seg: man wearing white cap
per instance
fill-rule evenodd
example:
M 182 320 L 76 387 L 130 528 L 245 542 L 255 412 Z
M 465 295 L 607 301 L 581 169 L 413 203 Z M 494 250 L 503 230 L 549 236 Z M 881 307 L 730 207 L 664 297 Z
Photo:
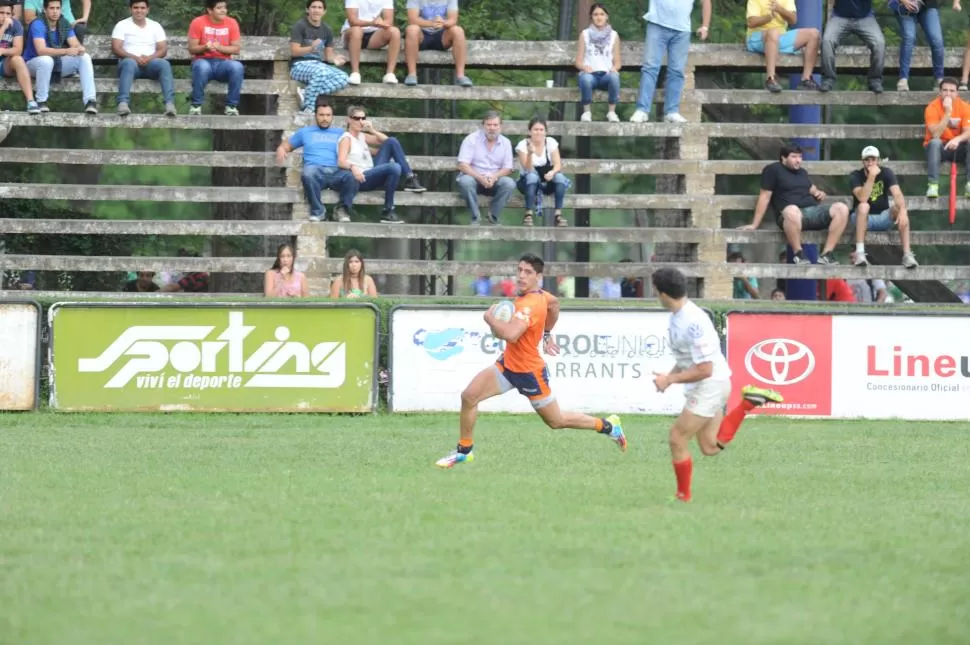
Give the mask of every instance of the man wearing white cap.
M 910 247 L 910 226 L 904 197 L 894 173 L 890 168 L 880 166 L 880 154 L 877 148 L 871 145 L 864 148 L 861 155 L 863 167 L 850 173 L 850 182 L 853 198 L 853 205 L 849 223 L 856 228 L 856 247 L 853 256 L 853 266 L 867 266 L 869 263 L 866 256 L 864 242 L 867 230 L 878 231 L 889 231 L 894 225 L 898 228 L 903 250 L 902 265 L 907 268 L 916 268 L 918 263 Z

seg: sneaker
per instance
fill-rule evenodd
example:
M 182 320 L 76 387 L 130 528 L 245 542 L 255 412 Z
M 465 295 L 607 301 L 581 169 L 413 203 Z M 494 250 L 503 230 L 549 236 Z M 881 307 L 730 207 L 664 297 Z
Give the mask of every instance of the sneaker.
M 125 102 L 119 102 L 116 109 L 117 115 L 121 117 L 129 115 L 131 111 L 129 104 Z
M 224 109 L 224 116 L 238 116 L 240 115 L 238 107 L 229 105 L 226 105 Z
M 821 254 L 818 259 L 818 264 L 825 265 L 838 265 L 839 263 L 835 258 L 832 252 L 830 250 L 829 252 Z
M 408 74 L 405 79 L 404 85 L 408 87 L 413 87 L 418 85 L 418 79 L 416 75 Z
M 361 76 L 359 72 L 354 72 L 349 75 L 348 80 L 348 84 L 353 85 L 359 85 L 361 82 Z
M 868 87 L 872 92 L 876 94 L 880 94 L 884 92 L 883 84 L 881 80 L 876 80 L 868 82 Z
M 85 103 L 84 110 L 85 114 L 94 115 L 98 114 L 98 107 L 96 101 L 92 100 Z
M 467 453 L 463 453 L 456 450 L 435 462 L 435 466 L 442 468 L 451 468 L 460 463 L 470 462 L 474 461 L 474 455 L 473 450 Z
M 897 83 L 896 90 L 902 92 L 908 92 L 909 90 L 908 79 L 904 78 L 900 78 Z
M 474 84 L 470 78 L 466 76 L 459 76 L 456 80 L 456 85 L 463 87 L 473 87 Z
M 793 254 L 792 263 L 797 265 L 800 264 L 812 264 L 804 255 L 803 251 L 799 251 Z
M 351 215 L 349 210 L 342 204 L 337 206 L 334 210 L 334 214 L 336 221 L 341 222 L 351 222 Z
M 765 82 L 765 89 L 772 93 L 778 93 L 782 92 L 782 87 L 775 78 L 769 77 Z
M 383 223 L 394 224 L 398 224 L 403 223 L 403 220 L 398 217 L 395 212 L 393 208 L 391 209 L 383 209 L 381 213 L 380 221 Z
M 480 221 L 478 218 L 475 218 L 471 219 L 470 224 L 473 227 L 479 227 L 480 225 Z
M 325 215 L 320 216 L 310 215 L 308 217 L 308 221 L 316 223 L 322 221 L 325 217 Z
M 37 104 L 41 113 L 46 113 L 50 112 L 50 109 L 46 102 L 38 102 Z
M 902 265 L 908 269 L 917 268 L 919 265 L 916 259 L 914 254 L 911 252 L 904 252 L 902 258 Z
M 928 198 L 939 198 L 939 187 L 938 183 L 928 183 L 928 184 L 925 196 Z
M 620 419 L 618 415 L 612 415 L 606 418 L 612 426 L 612 430 L 608 436 L 617 444 L 621 451 L 626 452 L 627 448 L 627 440 L 623 431 Z
M 620 122 L 620 119 L 616 113 L 611 111 L 612 112 L 608 112 L 606 117 L 607 121 L 612 123 L 616 123 Z
M 39 105 L 36 101 L 29 101 L 26 107 L 28 114 L 36 115 L 41 113 L 41 109 Z
M 164 109 L 164 116 L 174 117 L 178 114 L 174 103 L 166 103 Z
M 664 114 L 664 121 L 668 123 L 681 124 L 687 123 L 689 121 L 680 114 L 676 112 Z
M 643 123 L 649 121 L 649 114 L 643 110 L 637 109 L 633 114 L 630 119 L 630 123 Z
M 398 84 L 398 80 L 393 73 L 386 73 L 381 81 L 385 84 Z
M 202 105 L 192 105 L 189 109 L 188 114 L 191 116 L 202 115 Z
M 742 398 L 757 406 L 761 406 L 769 402 L 780 403 L 784 401 L 782 395 L 774 390 L 759 388 L 751 385 L 747 385 L 742 388 Z
M 819 90 L 819 86 L 814 79 L 810 77 L 806 79 L 801 79 L 797 87 L 798 90 L 806 90 L 817 91 Z
M 581 122 L 592 122 L 592 117 L 591 112 L 587 111 L 585 111 L 581 114 L 580 121 Z
M 818 86 L 818 91 L 825 93 L 830 91 L 834 89 L 835 84 L 834 80 L 828 79 L 823 79 L 822 83 Z
M 968 86 L 968 82 L 966 81 L 961 81 L 958 87 L 958 91 L 966 91 L 970 90 L 970 86 Z
M 864 267 L 869 266 L 869 262 L 865 253 L 854 252 L 852 259 L 852 265 L 856 267 Z
M 305 102 L 305 88 L 298 85 L 296 89 L 300 105 L 303 105 Z
M 405 179 L 403 190 L 407 192 L 418 193 L 422 193 L 427 190 L 420 182 L 416 174 L 413 174 Z

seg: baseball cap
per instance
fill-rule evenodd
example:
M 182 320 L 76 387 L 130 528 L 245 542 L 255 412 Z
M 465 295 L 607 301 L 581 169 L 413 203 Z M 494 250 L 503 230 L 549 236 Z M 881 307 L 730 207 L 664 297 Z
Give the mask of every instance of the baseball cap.
M 863 160 L 870 157 L 880 158 L 880 154 L 878 149 L 874 146 L 866 146 L 862 151 L 861 157 Z

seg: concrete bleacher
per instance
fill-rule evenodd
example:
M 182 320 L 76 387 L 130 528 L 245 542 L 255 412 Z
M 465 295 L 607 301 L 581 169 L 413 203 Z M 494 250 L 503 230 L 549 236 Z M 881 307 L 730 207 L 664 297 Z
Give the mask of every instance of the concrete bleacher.
M 294 236 L 314 293 L 324 293 L 328 276 L 340 269 L 341 259 L 326 257 L 328 237 L 471 241 L 506 240 L 596 244 L 673 242 L 690 245 L 697 260 L 676 265 L 701 281 L 705 297 L 729 297 L 733 276 L 829 278 L 843 276 L 921 280 L 970 278 L 970 267 L 925 266 L 910 272 L 894 265 L 863 268 L 725 263 L 726 244 L 783 243 L 782 233 L 770 222 L 754 233 L 721 228 L 724 211 L 752 210 L 756 196 L 714 194 L 717 175 L 756 175 L 769 160 L 709 160 L 711 139 L 785 139 L 796 137 L 869 141 L 921 138 L 923 125 L 740 123 L 701 122 L 701 110 L 708 105 L 795 105 L 799 104 L 921 106 L 932 100 L 934 93 L 805 92 L 789 91 L 776 95 L 760 90 L 697 89 L 693 85 L 696 70 L 763 71 L 763 59 L 732 45 L 696 45 L 692 48 L 682 111 L 692 122 L 681 126 L 661 123 L 550 122 L 549 133 L 558 137 L 676 138 L 680 143 L 680 159 L 564 159 L 564 171 L 572 175 L 684 175 L 686 187 L 684 194 L 568 194 L 567 208 L 636 210 L 677 209 L 691 211 L 691 228 L 634 228 L 620 228 L 472 227 L 451 225 L 308 222 L 299 181 L 300 154 L 293 155 L 286 164 L 287 187 L 126 186 L 23 183 L 0 186 L 0 199 L 287 204 L 292 213 L 292 221 L 215 220 L 179 221 L 0 219 L 0 234 Z M 310 116 L 297 113 L 297 85 L 288 79 L 289 48 L 285 38 L 245 38 L 240 60 L 273 69 L 271 79 L 246 79 L 243 93 L 276 97 L 275 114 L 168 118 L 155 114 L 135 114 L 121 119 L 108 107 L 97 117 L 74 113 L 53 113 L 37 116 L 14 112 L 0 114 L 0 129 L 42 126 L 70 128 L 146 128 L 288 132 L 312 122 Z M 39 164 L 74 164 L 266 168 L 274 165 L 272 152 L 108 150 L 67 150 L 0 147 L 0 163 Z M 272 259 L 260 257 L 150 258 L 0 254 L 0 268 L 60 271 L 171 270 L 254 273 L 265 271 Z M 367 83 L 341 91 L 337 96 L 377 102 L 383 100 L 577 101 L 577 88 L 424 85 L 414 88 Z M 469 68 L 571 70 L 575 52 L 574 42 L 528 42 L 478 41 L 469 44 Z M 471 275 L 507 272 L 507 263 L 368 258 L 371 273 L 414 275 Z M 479 126 L 477 121 L 381 117 L 378 111 L 373 119 L 379 128 L 393 134 L 466 134 Z M 549 263 L 552 274 L 592 277 L 646 274 L 661 264 Z M 93 35 L 85 42 L 100 71 L 98 92 L 110 95 L 116 88 L 111 58 L 108 38 Z M 398 193 L 399 206 L 461 208 L 459 196 L 454 192 Z M 970 244 L 970 232 L 914 232 L 913 245 Z M 424 172 L 454 172 L 455 154 L 411 157 L 415 169 Z M 859 166 L 856 160 L 807 163 L 813 176 L 842 176 Z M 869 52 L 861 48 L 842 48 L 839 55 L 840 71 L 867 69 Z M 909 210 L 946 213 L 948 200 L 908 196 Z M 623 50 L 623 69 L 638 70 L 642 57 L 642 43 L 627 43 Z M 184 39 L 171 39 L 169 58 L 180 65 L 189 62 Z M 421 66 L 452 66 L 449 53 L 422 52 Z M 900 176 L 926 173 L 921 160 L 890 164 Z M 527 130 L 525 122 L 509 120 L 503 130 L 513 141 Z M 930 68 L 929 50 L 918 47 L 912 63 L 915 70 Z M 79 92 L 78 82 L 70 78 L 54 86 L 53 92 Z M 946 67 L 960 67 L 963 50 L 947 50 Z M 380 193 L 361 193 L 356 204 L 381 204 Z M 801 57 L 781 57 L 781 69 L 800 69 Z M 870 234 L 870 244 L 893 243 L 898 235 Z M 363 52 L 364 63 L 383 64 L 383 52 Z M 138 81 L 134 92 L 157 92 L 155 83 Z M 503 220 L 519 223 L 522 210 L 506 211 Z M 897 66 L 896 52 L 887 52 L 887 73 Z M 621 101 L 632 102 L 637 88 L 624 88 Z M 188 92 L 189 80 L 177 79 L 176 92 Z M 517 193 L 507 208 L 521 209 L 522 199 Z M 213 82 L 208 91 L 218 94 L 225 86 Z M 10 78 L 0 88 L 17 91 Z M 970 208 L 970 201 L 959 198 L 958 208 Z M 467 222 L 467 214 L 460 211 L 455 221 Z M 333 203 L 335 196 L 327 191 L 324 202 Z

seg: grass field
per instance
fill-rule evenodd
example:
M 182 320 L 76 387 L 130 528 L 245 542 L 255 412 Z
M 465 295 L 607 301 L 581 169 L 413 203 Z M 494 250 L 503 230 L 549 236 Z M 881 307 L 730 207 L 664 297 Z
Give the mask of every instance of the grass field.
M 713 459 L 696 457 L 694 503 L 671 504 L 674 482 L 666 447 L 667 418 L 625 418 L 632 449 L 624 456 L 606 438 L 577 431 L 548 431 L 533 417 L 485 416 L 480 420 L 475 462 L 444 472 L 431 465 L 456 442 L 455 415 L 357 417 L 246 415 L 71 415 L 42 413 L 0 416 L 0 644 L 332 643 L 336 645 L 553 644 L 961 644 L 970 642 L 970 447 L 966 424 L 798 422 L 752 418 L 729 451 Z

